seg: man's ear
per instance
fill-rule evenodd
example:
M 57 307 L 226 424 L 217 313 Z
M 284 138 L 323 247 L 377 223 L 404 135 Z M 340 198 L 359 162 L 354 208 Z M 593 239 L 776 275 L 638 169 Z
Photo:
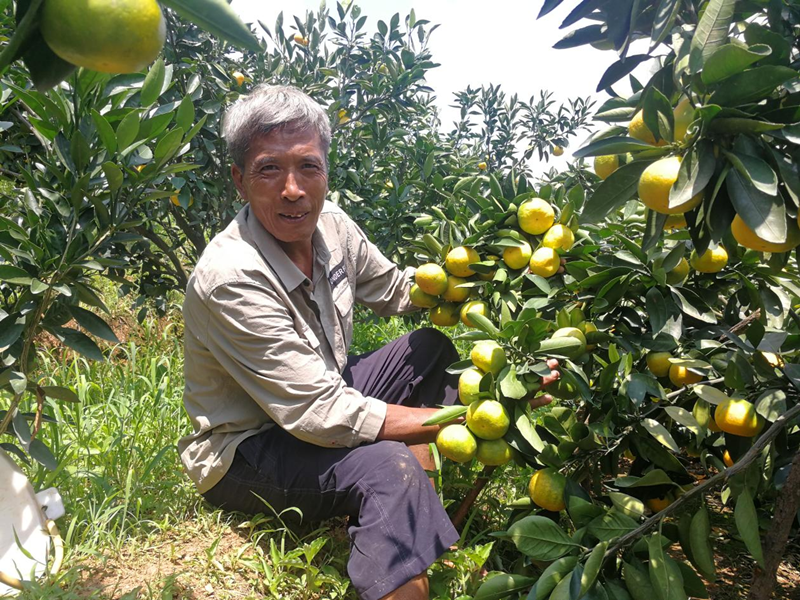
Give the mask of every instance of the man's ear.
M 231 167 L 231 173 L 234 184 L 238 191 L 240 195 L 244 200 L 249 201 L 246 195 L 245 190 L 243 183 L 243 172 L 241 168 L 234 163 Z

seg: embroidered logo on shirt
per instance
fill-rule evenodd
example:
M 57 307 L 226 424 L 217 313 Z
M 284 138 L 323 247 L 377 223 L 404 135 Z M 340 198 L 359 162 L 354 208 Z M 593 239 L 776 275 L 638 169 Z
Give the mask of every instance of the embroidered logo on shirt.
M 342 281 L 346 278 L 347 273 L 346 271 L 344 258 L 340 263 L 331 269 L 328 278 L 331 289 L 333 289 Z

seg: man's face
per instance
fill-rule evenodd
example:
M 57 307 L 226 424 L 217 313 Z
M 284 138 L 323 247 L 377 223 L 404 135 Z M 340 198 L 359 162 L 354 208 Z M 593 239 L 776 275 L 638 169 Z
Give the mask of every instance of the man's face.
M 235 164 L 232 168 L 233 180 L 242 197 L 249 202 L 253 213 L 266 230 L 279 241 L 288 244 L 311 242 L 327 191 L 327 177 L 324 154 L 319 136 L 315 131 L 286 126 L 272 130 L 269 134 L 256 137 L 246 153 L 243 170 Z

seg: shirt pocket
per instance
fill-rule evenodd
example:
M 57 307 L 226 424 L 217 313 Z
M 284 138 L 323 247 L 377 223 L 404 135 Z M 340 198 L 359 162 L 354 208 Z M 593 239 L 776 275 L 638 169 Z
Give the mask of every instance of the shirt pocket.
M 344 338 L 346 351 L 352 342 L 353 327 L 353 310 L 354 298 L 352 290 L 347 281 L 343 281 L 333 292 L 333 297 Z

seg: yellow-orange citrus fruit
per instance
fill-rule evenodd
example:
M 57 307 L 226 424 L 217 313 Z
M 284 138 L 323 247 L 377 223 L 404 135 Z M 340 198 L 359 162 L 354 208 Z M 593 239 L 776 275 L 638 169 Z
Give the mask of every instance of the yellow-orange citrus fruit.
M 594 172 L 603 180 L 607 179 L 610 175 L 618 169 L 620 165 L 618 155 L 605 155 L 595 157 L 593 162 Z
M 564 150 L 562 147 L 558 146 L 554 146 L 553 150 L 552 152 L 554 156 L 558 157 L 563 155 L 564 154 Z
M 445 302 L 430 309 L 429 317 L 431 322 L 435 325 L 442 327 L 449 327 L 457 325 L 460 319 L 460 310 L 459 306 L 453 303 Z
M 666 275 L 666 282 L 671 285 L 676 285 L 684 281 L 688 275 L 690 270 L 690 266 L 688 261 L 682 257 L 679 263 L 670 271 Z
M 426 293 L 415 283 L 412 286 L 409 292 L 409 299 L 413 305 L 422 308 L 434 308 L 439 302 L 438 298 Z
M 233 79 L 236 81 L 237 85 L 241 87 L 245 81 L 245 77 L 243 73 L 237 71 L 232 74 Z
M 489 340 L 478 342 L 473 346 L 470 357 L 475 366 L 485 373 L 491 372 L 496 377 L 507 364 L 506 354 L 503 348 L 496 342 Z
M 692 268 L 696 271 L 703 273 L 716 273 L 720 271 L 727 265 L 728 259 L 728 254 L 723 246 L 718 246 L 714 248 L 708 248 L 701 257 L 693 250 L 689 261 Z
M 469 406 L 466 415 L 466 422 L 467 426 L 474 435 L 482 439 L 489 440 L 499 439 L 504 436 L 508 429 L 510 424 L 510 420 L 507 412 L 501 403 L 495 400 L 486 399 L 472 402 Z
M 730 228 L 733 236 L 740 245 L 750 249 L 762 252 L 778 253 L 787 252 L 800 245 L 800 229 L 796 227 L 794 223 L 789 220 L 787 241 L 783 243 L 776 243 L 767 241 L 759 237 L 744 221 L 738 214 L 734 218 Z
M 427 294 L 434 296 L 443 295 L 448 288 L 447 276 L 443 268 L 434 263 L 426 263 L 417 268 L 415 275 L 415 281 L 421 290 Z
M 564 494 L 566 483 L 566 479 L 563 475 L 552 469 L 548 468 L 536 471 L 533 475 L 529 483 L 529 495 L 532 501 L 538 506 L 552 512 L 558 512 L 565 509 Z
M 483 464 L 489 466 L 500 466 L 506 464 L 512 459 L 512 453 L 511 448 L 505 440 L 500 439 L 494 440 L 478 440 L 478 446 L 476 456 L 477 460 Z
M 455 287 L 467 282 L 466 279 L 454 276 L 447 277 L 447 288 L 442 295 L 443 299 L 449 302 L 460 303 L 467 299 L 470 293 L 470 288 L 461 288 Z
M 672 214 L 667 217 L 664 227 L 667 230 L 682 229 L 687 227 L 687 222 L 684 214 Z
M 503 260 L 510 269 L 521 269 L 528 265 L 532 254 L 532 248 L 527 242 L 523 242 L 523 247 L 508 247 L 503 250 Z
M 486 170 L 488 165 L 487 164 L 486 162 L 479 162 L 478 165 L 477 164 L 479 170 Z
M 669 506 L 674 501 L 668 497 L 670 496 L 663 497 L 657 497 L 648 499 L 645 503 L 650 510 L 654 513 L 657 513 Z
M 571 358 L 575 358 L 585 353 L 586 349 L 586 338 L 583 332 L 579 329 L 575 327 L 563 327 L 556 330 L 550 338 L 555 339 L 569 337 L 576 339 L 582 344 L 574 350 L 563 353 Z
M 468 265 L 481 261 L 478 254 L 473 248 L 462 246 L 451 249 L 445 260 L 445 265 L 448 272 L 458 277 L 468 277 L 476 273 Z
M 560 259 L 555 249 L 545 247 L 541 247 L 533 253 L 529 262 L 529 267 L 531 272 L 536 275 L 547 278 L 551 277 L 557 273 L 560 266 Z
M 556 249 L 560 249 L 564 251 L 569 251 L 575 243 L 575 236 L 571 229 L 562 224 L 555 224 L 545 234 L 542 241 L 542 246 Z
M 166 23 L 157 0 L 47 0 L 42 7 L 40 29 L 44 40 L 57 56 L 74 65 L 106 73 L 130 73 L 140 71 L 156 59 L 166 40 Z
M 597 326 L 593 323 L 589 321 L 584 321 L 579 323 L 577 327 L 585 336 L 588 334 L 597 332 L 598 330 Z M 586 350 L 587 352 L 596 349 L 597 345 L 595 344 L 589 344 L 587 341 Z
M 671 364 L 669 361 L 672 355 L 668 352 L 649 352 L 646 356 L 646 363 L 649 370 L 657 377 L 664 377 L 668 376 L 670 370 Z
M 685 203 L 672 207 L 669 206 L 669 199 L 670 191 L 678 177 L 681 161 L 679 157 L 673 156 L 658 160 L 648 166 L 641 175 L 638 186 L 639 199 L 650 209 L 662 214 L 675 214 L 684 213 L 697 207 L 703 199 L 703 191 L 701 191 Z
M 532 235 L 540 235 L 544 233 L 553 226 L 555 219 L 555 212 L 552 206 L 546 201 L 540 198 L 533 198 L 522 203 L 517 211 L 517 217 L 519 226 L 523 231 Z
M 468 320 L 467 315 L 469 313 L 476 313 L 488 318 L 488 307 L 486 303 L 482 301 L 477 300 L 466 303 L 462 305 L 460 313 L 461 322 L 468 327 L 472 328 L 476 327 Z
M 459 463 L 463 463 L 471 461 L 475 456 L 477 452 L 477 441 L 468 428 L 460 424 L 451 424 L 442 428 L 437 435 L 436 440 L 437 448 L 442 455 L 449 459 Z
M 308 46 L 309 42 L 308 38 L 304 37 L 302 34 L 298 33 L 296 34 L 295 34 L 293 38 L 296 43 L 303 46 Z
M 723 456 L 723 462 L 725 466 L 729 468 L 733 466 L 735 462 L 731 456 L 728 450 L 729 449 L 725 449 Z
M 652 145 L 662 146 L 668 143 L 662 138 L 657 144 L 654 135 L 644 122 L 643 111 L 640 110 L 635 114 L 628 127 L 630 137 L 631 137 Z
M 671 364 L 668 375 L 671 382 L 677 387 L 681 387 L 698 383 L 703 380 L 703 376 L 693 372 L 683 366 L 675 364 Z
M 694 109 L 688 98 L 683 97 L 681 101 L 678 103 L 673 112 L 674 118 L 674 142 L 682 142 L 686 136 L 688 128 L 692 122 L 694 114 Z
M 461 373 L 459 377 L 458 387 L 459 399 L 463 405 L 468 406 L 478 398 L 480 382 L 484 375 L 482 371 L 476 367 L 470 367 Z
M 350 121 L 350 118 L 348 114 L 346 109 L 342 108 L 337 112 L 338 120 L 339 124 L 344 124 Z
M 714 420 L 719 428 L 724 432 L 743 437 L 754 437 L 763 429 L 764 423 L 763 418 L 758 415 L 753 404 L 746 400 L 737 400 L 729 398 L 720 403 L 716 408 L 714 414 Z
M 762 351 L 761 353 L 763 357 L 770 366 L 774 368 L 780 368 L 784 366 L 785 362 L 783 358 L 779 355 L 775 353 Z

